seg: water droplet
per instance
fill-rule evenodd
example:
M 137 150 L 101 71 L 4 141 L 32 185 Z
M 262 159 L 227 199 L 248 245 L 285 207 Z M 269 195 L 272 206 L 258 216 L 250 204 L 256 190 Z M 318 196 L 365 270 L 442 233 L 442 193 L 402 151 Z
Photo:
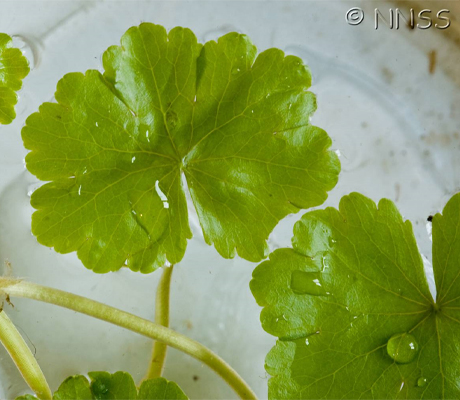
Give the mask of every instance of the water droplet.
M 93 381 L 91 385 L 91 388 L 93 392 L 96 396 L 97 397 L 100 395 L 106 394 L 109 390 L 105 384 L 99 380 L 95 380 L 97 381 Z
M 30 70 L 33 70 L 38 63 L 35 61 L 39 58 L 36 56 L 38 52 L 37 45 L 36 47 L 34 41 L 19 35 L 12 36 L 13 42 L 13 46 L 21 50 L 22 54 L 26 57 L 29 63 Z
M 331 247 L 332 248 L 337 241 L 331 237 L 329 235 L 328 239 L 329 247 Z
M 168 129 L 172 130 L 177 126 L 178 122 L 178 117 L 176 113 L 174 111 L 170 110 L 166 112 L 166 121 Z
M 234 67 L 232 70 L 232 74 L 235 75 L 241 72 L 241 69 L 237 67 Z
M 28 185 L 27 190 L 27 195 L 28 197 L 32 196 L 33 192 L 38 188 L 39 188 L 41 184 L 36 182 L 32 183 L 33 184 Z
M 149 142 L 150 144 L 150 133 L 149 126 L 145 124 L 140 124 L 138 130 L 139 130 L 138 133 L 139 137 L 145 137 L 148 143 Z
M 427 381 L 428 380 L 424 377 L 419 377 L 417 381 L 417 385 L 418 387 L 422 387 L 426 385 Z
M 414 359 L 418 351 L 418 344 L 415 339 L 411 334 L 405 333 L 400 333 L 392 336 L 389 340 L 387 344 L 387 351 L 390 357 L 398 363 L 404 364 L 409 363 Z
M 358 145 L 360 141 L 359 138 L 359 132 L 351 131 L 347 133 L 347 137 L 346 139 L 341 136 L 337 136 L 333 137 L 334 146 L 338 149 L 341 149 L 334 152 L 340 157 L 340 161 L 342 168 L 342 170 L 347 172 L 352 171 L 360 167 L 366 159 L 363 150 L 362 146 Z
M 307 294 L 317 296 L 322 296 L 328 294 L 322 286 L 321 279 L 321 272 L 308 272 L 296 270 L 292 272 L 291 279 L 291 290 L 296 294 Z

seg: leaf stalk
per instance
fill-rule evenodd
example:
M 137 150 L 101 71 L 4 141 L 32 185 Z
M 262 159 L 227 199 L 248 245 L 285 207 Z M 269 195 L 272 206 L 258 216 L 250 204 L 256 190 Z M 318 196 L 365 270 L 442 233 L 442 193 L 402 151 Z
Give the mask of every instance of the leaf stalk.
M 84 297 L 59 290 L 24 281 L 19 282 L 6 278 L 0 278 L 0 289 L 11 297 L 23 297 L 56 305 L 73 310 L 116 325 L 132 331 L 177 349 L 204 363 L 218 374 L 237 394 L 241 399 L 256 400 L 256 395 L 235 370 L 216 354 L 203 345 L 173 330 L 129 313 Z
M 165 267 L 164 269 L 157 288 L 155 303 L 155 315 L 154 322 L 165 327 L 169 327 L 170 303 L 170 291 L 171 279 L 174 266 L 172 265 L 169 267 Z M 151 379 L 161 377 L 164 369 L 164 365 L 167 352 L 167 345 L 161 341 L 155 340 L 153 346 L 152 355 L 148 371 L 144 379 Z
M 7 351 L 26 382 L 39 399 L 46 400 L 52 400 L 52 394 L 45 377 L 37 361 L 21 335 L 4 310 L 0 310 L 0 341 Z

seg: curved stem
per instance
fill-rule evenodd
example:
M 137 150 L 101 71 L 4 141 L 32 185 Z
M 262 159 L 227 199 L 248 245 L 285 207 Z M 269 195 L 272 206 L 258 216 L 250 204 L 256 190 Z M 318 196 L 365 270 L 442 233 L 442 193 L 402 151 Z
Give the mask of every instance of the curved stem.
M 169 327 L 170 291 L 171 278 L 174 265 L 170 267 L 165 267 L 157 288 L 155 303 L 155 317 L 154 322 L 165 327 Z M 144 379 L 150 379 L 160 377 L 162 376 L 167 350 L 167 345 L 164 343 L 156 340 L 153 345 L 152 355 L 148 371 Z
M 235 370 L 216 354 L 201 344 L 173 330 L 154 323 L 147 320 L 87 298 L 55 289 L 23 281 L 19 282 L 6 278 L 0 278 L 0 289 L 11 297 L 23 297 L 53 304 L 63 307 L 109 322 L 155 340 L 159 341 L 188 354 L 210 367 L 226 381 L 242 399 L 256 399 L 256 396 L 244 380 L 239 376 Z M 11 281 L 10 285 L 7 281 Z
M 26 382 L 39 398 L 45 400 L 52 400 L 52 394 L 48 384 L 34 356 L 15 326 L 4 311 L 3 309 L 0 313 L 0 340 L 8 352 Z

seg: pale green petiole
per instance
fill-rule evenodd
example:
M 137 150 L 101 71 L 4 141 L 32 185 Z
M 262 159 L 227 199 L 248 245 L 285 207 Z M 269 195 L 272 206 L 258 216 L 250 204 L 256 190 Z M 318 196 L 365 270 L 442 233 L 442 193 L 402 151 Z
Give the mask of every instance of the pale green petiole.
M 169 267 L 165 267 L 157 288 L 155 303 L 155 317 L 154 322 L 165 327 L 169 327 L 169 311 L 170 307 L 169 305 L 171 277 L 173 270 L 173 266 Z M 164 343 L 156 340 L 153 345 L 152 355 L 148 371 L 144 379 L 150 379 L 160 377 L 162 376 L 167 350 L 167 345 Z
M 201 344 L 169 328 L 157 324 L 131 314 L 92 300 L 56 289 L 51 288 L 27 282 L 14 280 L 7 278 L 0 278 L 0 289 L 11 297 L 24 297 L 64 307 L 114 324 L 150 338 L 159 341 L 188 354 L 207 365 L 224 379 L 242 399 L 256 399 L 256 396 L 244 380 L 239 376 L 235 370 L 216 354 Z
M 46 400 L 52 400 L 52 394 L 44 375 L 30 349 L 25 342 L 23 338 L 7 315 L 3 309 L 0 313 L 0 341 L 6 349 L 31 390 L 35 392 L 39 399 Z

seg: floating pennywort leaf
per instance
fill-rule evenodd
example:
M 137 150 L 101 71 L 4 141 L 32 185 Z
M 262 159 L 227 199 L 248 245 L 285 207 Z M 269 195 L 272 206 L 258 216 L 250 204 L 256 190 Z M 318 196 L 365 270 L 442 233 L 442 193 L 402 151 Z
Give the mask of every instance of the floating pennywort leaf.
M 0 33 L 0 124 L 9 124 L 15 119 L 16 115 L 14 108 L 17 102 L 17 96 L 16 92 L 22 87 L 22 80 L 28 75 L 29 71 L 28 62 L 19 49 L 13 47 L 13 41 L 11 37 L 4 33 Z
M 269 395 L 271 399 L 370 398 L 452 399 L 460 397 L 459 349 L 460 303 L 460 194 L 455 195 L 447 204 L 442 213 L 433 216 L 433 265 L 437 292 L 436 303 L 430 293 L 410 221 L 404 221 L 393 203 L 384 199 L 377 204 L 364 196 L 354 193 L 341 199 L 339 209 L 329 208 L 306 213 L 294 227 L 293 248 L 278 249 L 270 255 L 270 260 L 260 264 L 254 271 L 251 289 L 259 305 L 263 307 L 260 319 L 265 330 L 280 339 L 266 358 L 266 368 L 272 377 L 269 382 Z M 308 277 L 318 279 L 323 291 L 315 291 Z
M 308 91 L 311 79 L 309 71 L 299 58 L 285 55 L 279 49 L 269 49 L 259 54 L 247 36 L 233 32 L 201 46 L 190 29 L 174 28 L 168 34 L 162 26 L 145 23 L 127 30 L 119 45 L 111 47 L 103 55 L 104 74 L 94 70 L 66 75 L 58 84 L 55 96 L 57 103 L 43 103 L 38 112 L 29 117 L 22 132 L 25 147 L 31 151 L 26 158 L 27 168 L 42 181 L 51 181 L 32 193 L 31 204 L 38 210 L 33 214 L 32 229 L 39 242 L 61 253 L 76 251 L 85 266 L 99 273 L 117 270 L 126 264 L 132 270 L 147 273 L 168 262 L 176 263 L 182 260 L 191 231 L 189 227 L 186 194 L 188 188 L 207 243 L 212 244 L 223 257 L 230 258 L 237 254 L 250 261 L 259 261 L 267 255 L 267 237 L 277 223 L 288 214 L 323 203 L 329 190 L 335 186 L 340 167 L 337 156 L 329 150 L 331 141 L 326 132 L 310 124 L 309 119 L 316 107 L 315 95 Z
M 167 380 L 163 378 L 150 379 L 142 382 L 138 390 L 132 378 L 128 373 L 120 371 L 113 374 L 106 372 L 89 372 L 90 382 L 84 375 L 76 375 L 68 377 L 60 386 L 53 396 L 53 400 L 101 400 L 105 399 L 120 400 L 187 400 L 188 398 L 176 383 Z M 18 400 L 32 400 L 37 398 L 31 395 L 24 395 L 15 399 Z

